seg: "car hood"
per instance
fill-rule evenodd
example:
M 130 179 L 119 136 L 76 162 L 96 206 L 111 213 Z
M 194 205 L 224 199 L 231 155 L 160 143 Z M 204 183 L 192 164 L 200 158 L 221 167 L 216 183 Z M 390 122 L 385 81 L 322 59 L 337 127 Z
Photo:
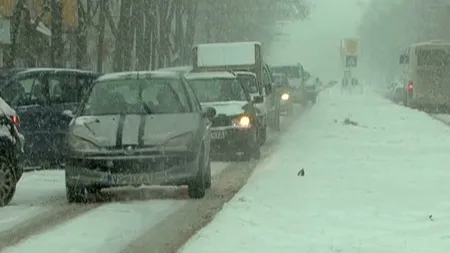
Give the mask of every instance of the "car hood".
M 250 104 L 246 101 L 228 101 L 226 102 L 209 102 L 201 103 L 203 108 L 204 107 L 211 107 L 215 108 L 217 116 L 222 115 L 228 116 L 232 116 L 244 113 L 246 111 L 246 107 Z
M 300 78 L 289 78 L 288 80 L 290 85 L 294 87 L 300 87 L 302 84 L 302 79 Z
M 70 134 L 94 143 L 99 146 L 104 147 L 115 147 L 120 137 L 123 145 L 137 145 L 142 137 L 143 144 L 147 146 L 156 145 L 161 145 L 171 139 L 184 134 L 195 132 L 198 124 L 200 115 L 196 114 L 162 114 L 160 115 L 128 115 L 124 116 L 116 115 L 88 116 L 84 116 L 78 117 L 71 122 L 71 127 Z

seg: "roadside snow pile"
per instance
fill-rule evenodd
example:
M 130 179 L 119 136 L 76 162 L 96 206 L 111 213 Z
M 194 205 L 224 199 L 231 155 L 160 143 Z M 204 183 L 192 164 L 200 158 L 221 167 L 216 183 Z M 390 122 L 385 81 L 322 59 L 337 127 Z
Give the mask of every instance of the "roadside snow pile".
M 341 95 L 337 87 L 335 92 L 326 92 L 321 95 L 321 102 L 294 124 L 282 138 L 276 152 L 263 162 L 244 188 L 228 203 L 212 222 L 189 241 L 180 252 L 184 253 L 277 252 L 289 253 L 308 252 L 364 252 L 368 253 L 391 252 L 446 252 L 450 246 L 450 217 L 448 213 L 450 209 L 450 192 L 448 164 L 450 164 L 450 128 L 422 113 L 397 106 L 372 94 L 360 95 Z M 335 120 L 347 118 L 367 127 L 350 127 L 344 124 L 336 124 Z

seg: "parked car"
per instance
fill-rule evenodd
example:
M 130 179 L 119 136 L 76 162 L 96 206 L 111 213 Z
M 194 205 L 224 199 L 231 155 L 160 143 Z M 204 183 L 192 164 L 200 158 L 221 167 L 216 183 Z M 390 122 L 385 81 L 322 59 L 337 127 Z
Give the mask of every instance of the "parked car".
M 260 159 L 260 149 L 259 132 L 261 128 L 260 123 L 257 118 L 257 108 L 253 105 L 263 102 L 263 96 L 256 96 L 252 98 L 234 73 L 226 72 L 203 72 L 199 73 L 192 73 L 184 75 L 195 92 L 200 102 L 203 107 L 211 107 L 215 109 L 218 114 L 212 119 L 211 134 L 211 143 L 214 151 L 221 151 L 237 153 L 238 152 L 244 153 L 242 157 L 246 160 L 253 158 Z
M 24 135 L 27 141 L 24 150 L 24 155 L 25 163 L 29 166 L 55 165 L 58 166 L 64 163 L 67 152 L 64 143 L 64 139 L 68 129 L 68 125 L 71 119 L 71 114 L 77 107 L 86 91 L 99 74 L 89 71 L 85 71 L 73 69 L 35 68 L 18 68 L 16 69 L 5 69 L 0 72 L 0 95 L 11 107 L 15 109 L 22 122 L 20 130 Z
M 17 184 L 21 178 L 23 172 L 23 168 L 20 162 L 23 152 L 23 147 L 25 140 L 22 134 L 19 133 L 20 119 L 16 113 L 4 100 L 0 98 L 0 189 L 0 207 L 8 205 L 12 199 L 15 193 Z
M 293 100 L 291 96 L 293 92 L 293 88 L 290 86 L 289 81 L 285 74 L 278 73 L 274 73 L 273 75 L 275 83 L 274 88 L 275 93 L 278 97 L 280 101 L 280 112 L 287 113 L 287 115 L 292 115 L 293 113 Z
M 106 74 L 102 76 L 92 85 L 70 125 L 67 140 L 69 148 L 69 162 L 65 169 L 66 194 L 69 202 L 84 202 L 88 193 L 96 193 L 103 188 L 126 186 L 155 185 L 187 185 L 189 198 L 201 198 L 205 196 L 205 190 L 211 186 L 210 139 L 210 120 L 217 114 L 214 108 L 202 108 L 193 90 L 179 74 L 171 72 L 155 71 L 143 71 L 141 72 L 127 72 Z

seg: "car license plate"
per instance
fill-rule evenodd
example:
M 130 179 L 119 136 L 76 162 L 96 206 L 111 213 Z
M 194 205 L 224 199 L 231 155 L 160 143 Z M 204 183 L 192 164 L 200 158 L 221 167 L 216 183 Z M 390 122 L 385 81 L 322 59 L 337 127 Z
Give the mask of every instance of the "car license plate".
M 211 138 L 215 140 L 218 139 L 224 139 L 225 137 L 225 132 L 223 131 L 214 131 L 212 132 L 211 133 Z

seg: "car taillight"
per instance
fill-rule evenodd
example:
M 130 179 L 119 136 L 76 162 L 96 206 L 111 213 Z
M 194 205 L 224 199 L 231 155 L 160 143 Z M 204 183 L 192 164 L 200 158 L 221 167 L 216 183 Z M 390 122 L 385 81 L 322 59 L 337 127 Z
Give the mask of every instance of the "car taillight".
M 12 123 L 17 127 L 21 126 L 20 125 L 20 120 L 19 116 L 15 115 L 11 116 L 10 116 Z
M 414 86 L 412 81 L 410 82 L 409 83 L 408 89 L 411 90 L 409 91 L 413 90 L 413 88 Z

